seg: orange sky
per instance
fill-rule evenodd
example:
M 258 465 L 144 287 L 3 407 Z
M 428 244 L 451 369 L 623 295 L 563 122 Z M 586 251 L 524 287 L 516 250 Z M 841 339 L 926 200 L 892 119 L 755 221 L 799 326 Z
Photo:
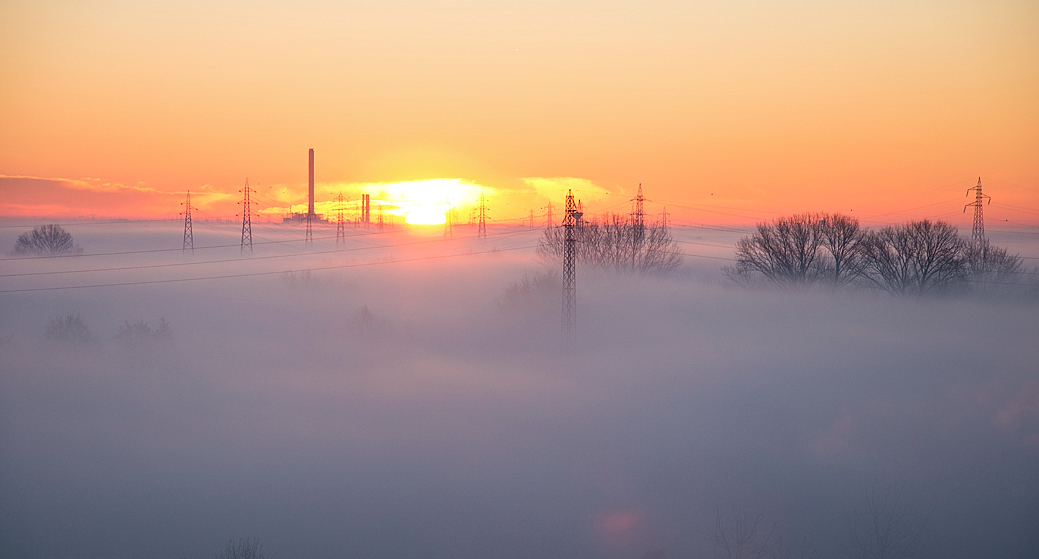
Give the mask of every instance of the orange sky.
M 185 189 L 202 194 L 197 203 L 211 215 L 231 215 L 246 176 L 276 202 L 305 203 L 307 148 L 316 149 L 319 192 L 357 196 L 362 185 L 445 177 L 488 188 L 492 216 L 505 219 L 541 210 L 556 184 L 558 206 L 565 186 L 581 185 L 591 210 L 627 210 L 626 202 L 641 181 L 649 198 L 689 222 L 746 222 L 797 211 L 844 211 L 874 221 L 938 216 L 969 225 L 969 216 L 957 214 L 979 174 L 994 202 L 985 215 L 1012 223 L 1039 225 L 1039 3 L 1028 1 L 859 2 L 785 1 L 732 2 L 524 1 L 198 2 L 6 0 L 0 11 L 0 215 L 175 215 Z

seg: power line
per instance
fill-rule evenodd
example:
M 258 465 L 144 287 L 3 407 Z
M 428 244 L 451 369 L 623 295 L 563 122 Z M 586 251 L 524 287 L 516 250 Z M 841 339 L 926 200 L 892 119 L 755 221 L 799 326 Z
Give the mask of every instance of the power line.
M 423 241 L 416 241 L 404 243 L 393 243 L 361 247 L 339 248 L 332 250 L 302 253 L 256 256 L 244 258 L 230 258 L 213 260 L 127 266 L 110 267 L 76 270 L 59 270 L 39 272 L 28 272 L 0 274 L 0 278 L 17 277 L 27 277 L 51 275 L 59 275 L 79 273 L 91 273 L 179 267 L 237 262 L 244 262 L 329 254 L 400 247 L 443 242 L 455 239 L 434 239 Z M 517 232 L 496 234 L 497 237 L 503 237 L 516 236 Z
M 70 286 L 43 287 L 0 290 L 0 293 L 30 292 L 126 286 L 157 284 L 250 277 L 299 272 L 307 270 L 321 270 L 338 269 L 400 263 L 443 259 L 483 254 L 487 254 L 535 248 L 535 244 L 502 249 L 495 249 L 480 251 L 469 251 L 462 253 L 379 261 L 375 262 L 355 263 L 285 270 L 257 272 L 188 278 L 180 278 L 123 282 Z

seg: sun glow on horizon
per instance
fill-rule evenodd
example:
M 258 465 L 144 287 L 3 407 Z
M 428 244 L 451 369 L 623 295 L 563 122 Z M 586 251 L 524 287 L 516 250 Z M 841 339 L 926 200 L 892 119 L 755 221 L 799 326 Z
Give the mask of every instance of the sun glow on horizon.
M 447 212 L 463 207 L 468 207 L 476 204 L 481 193 L 490 194 L 494 190 L 455 178 L 430 179 L 370 185 L 371 189 L 378 189 L 381 197 L 393 202 L 405 216 L 405 222 L 412 225 L 440 225 L 446 223 Z

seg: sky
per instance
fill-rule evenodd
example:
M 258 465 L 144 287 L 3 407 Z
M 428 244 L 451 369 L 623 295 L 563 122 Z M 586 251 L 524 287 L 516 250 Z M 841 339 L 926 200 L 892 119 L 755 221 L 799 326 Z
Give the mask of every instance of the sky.
M 341 193 L 353 200 L 401 181 L 451 179 L 486 192 L 492 218 L 505 224 L 559 203 L 570 187 L 593 211 L 625 211 L 640 183 L 657 214 L 666 208 L 678 221 L 746 223 L 801 211 L 844 212 L 877 222 L 936 216 L 969 226 L 965 193 L 981 177 L 994 200 L 987 216 L 1012 226 L 1039 224 L 1039 103 L 1039 5 L 1030 1 L 821 2 L 438 1 L 320 2 L 93 2 L 6 0 L 0 9 L 0 216 L 175 217 L 188 189 L 207 216 L 233 216 L 246 178 L 265 197 L 263 208 L 272 213 L 305 204 L 307 149 L 316 149 L 319 202 Z M 469 194 L 449 203 L 466 214 L 476 202 Z

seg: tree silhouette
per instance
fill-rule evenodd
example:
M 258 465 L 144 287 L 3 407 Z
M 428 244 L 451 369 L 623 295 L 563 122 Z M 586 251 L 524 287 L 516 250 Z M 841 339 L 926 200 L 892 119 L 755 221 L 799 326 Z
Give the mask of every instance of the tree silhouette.
M 865 244 L 865 276 L 873 285 L 899 295 L 922 294 L 938 291 L 966 280 L 966 267 L 963 253 L 966 243 L 958 237 L 956 228 L 942 221 L 921 220 L 895 226 L 889 226 L 870 234 Z
M 681 265 L 682 253 L 667 227 L 660 223 L 638 226 L 613 213 L 590 220 L 582 219 L 576 227 L 576 258 L 578 262 L 602 269 L 621 271 L 628 270 L 645 273 L 670 273 Z M 557 259 L 562 258 L 565 234 L 561 227 L 545 228 L 543 236 L 538 242 L 537 252 L 542 258 Z
M 20 235 L 17 239 L 15 247 L 15 254 L 35 255 L 44 256 L 79 253 L 83 250 L 75 245 L 71 234 L 58 225 L 54 224 L 38 226 L 31 230 Z
M 770 223 L 759 223 L 754 234 L 739 240 L 736 245 L 736 267 L 725 270 L 731 278 L 741 283 L 751 280 L 756 273 L 769 282 L 785 284 L 804 284 L 815 280 L 820 274 L 822 267 L 820 256 L 824 238 L 819 223 L 821 217 L 816 214 L 800 214 L 792 216 L 778 218 Z
M 891 490 L 879 493 L 874 485 L 866 489 L 864 506 L 853 509 L 849 521 L 849 528 L 846 552 L 853 559 L 905 559 L 919 554 L 920 550 L 924 543 L 924 522 L 913 513 L 904 496 L 898 492 Z

